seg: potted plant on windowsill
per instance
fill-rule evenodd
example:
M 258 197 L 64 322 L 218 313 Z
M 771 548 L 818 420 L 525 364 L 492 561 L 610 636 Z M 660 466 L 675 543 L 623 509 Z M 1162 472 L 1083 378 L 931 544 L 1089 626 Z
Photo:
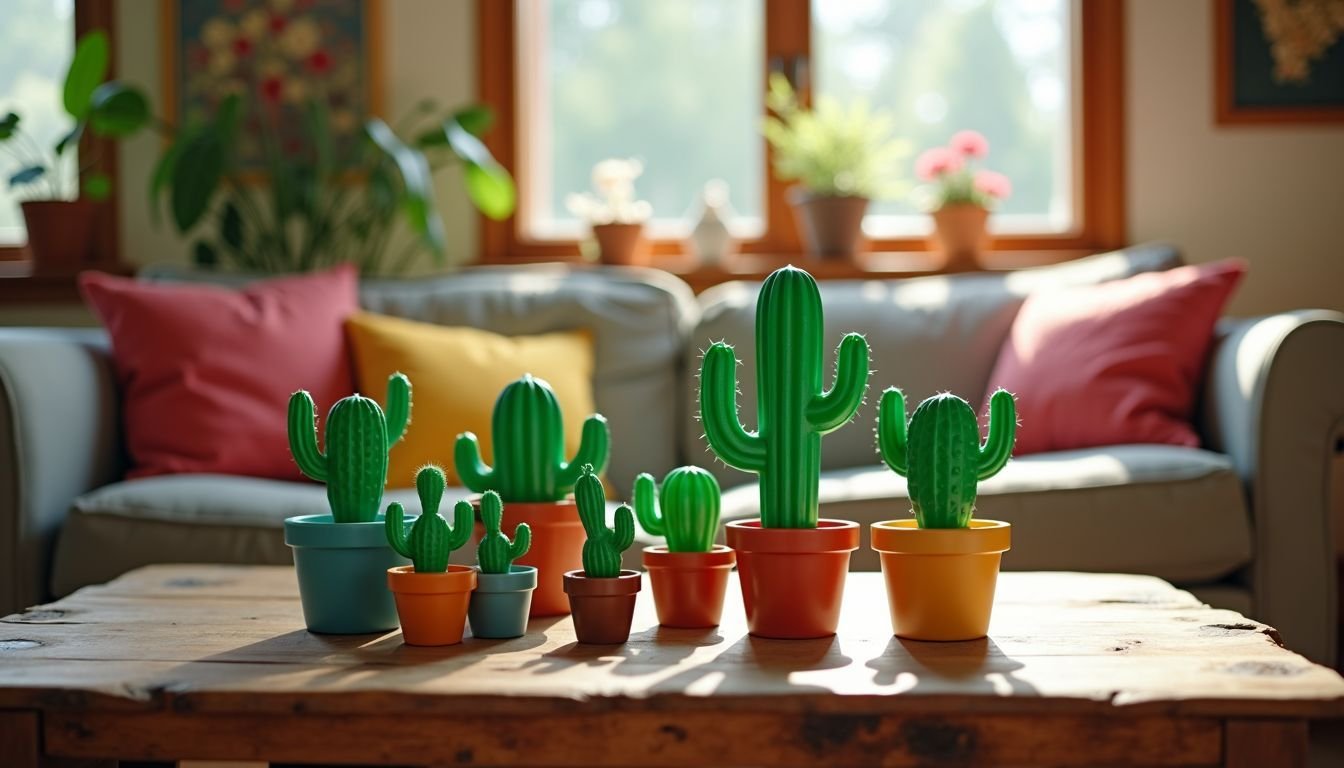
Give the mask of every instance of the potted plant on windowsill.
M 789 266 L 773 272 L 761 286 L 756 309 L 756 357 L 758 398 L 757 433 L 748 432 L 738 420 L 736 358 L 732 347 L 720 341 L 705 352 L 701 375 L 700 410 L 707 441 L 717 456 L 729 466 L 759 475 L 760 518 L 727 524 L 727 544 L 735 550 L 750 633 L 780 639 L 830 636 L 835 632 L 850 553 L 858 547 L 859 527 L 851 521 L 819 519 L 818 503 L 821 437 L 850 422 L 864 398 L 869 376 L 869 346 L 860 334 L 848 333 L 839 344 L 833 387 L 823 391 L 823 312 L 817 282 L 806 272 Z
M 376 401 L 358 394 L 341 399 L 331 409 L 326 420 L 325 454 L 317 444 L 315 404 L 307 391 L 296 392 L 289 401 L 288 434 L 291 452 L 300 470 L 308 477 L 326 484 L 330 514 L 296 516 L 284 520 L 285 541 L 293 550 L 305 622 L 309 630 L 317 633 L 358 634 L 383 631 L 397 627 L 396 607 L 386 586 L 386 570 L 408 562 L 388 545 L 380 507 L 386 480 L 388 451 L 402 436 L 411 415 L 411 384 L 405 376 L 397 372 L 389 378 L 386 414 Z
M 635 198 L 634 181 L 642 174 L 643 166 L 639 160 L 611 158 L 598 162 L 592 169 L 592 182 L 596 195 L 589 193 L 569 194 L 566 199 L 566 206 L 570 213 L 585 221 L 589 226 L 597 247 L 599 260 L 605 264 L 628 265 L 648 265 L 650 250 L 644 235 L 644 226 L 652 211 L 650 203 Z
M 573 570 L 564 574 L 563 584 L 572 606 L 574 627 L 578 642 L 594 644 L 618 644 L 628 640 L 637 595 L 641 587 L 641 574 L 637 571 L 621 569 L 621 553 L 630 547 L 634 538 L 634 522 L 632 510 L 623 504 L 616 510 L 614 529 L 607 529 L 605 495 L 601 480 L 594 474 L 593 467 L 585 465 L 575 488 L 575 497 L 586 538 L 582 551 L 582 570 Z
M 496 491 L 508 509 L 512 520 L 528 524 L 532 538 L 530 551 L 518 558 L 519 564 L 536 566 L 538 581 L 530 609 L 532 617 L 568 614 L 570 604 L 563 590 L 562 574 L 580 566 L 584 535 L 571 494 L 583 466 L 592 465 L 599 473 L 606 467 L 610 453 L 610 436 L 605 417 L 593 413 L 584 422 L 580 444 L 572 460 L 564 461 L 564 429 L 559 402 L 549 383 L 528 374 L 504 387 L 497 399 L 492 416 L 493 467 L 484 464 L 477 436 L 469 432 L 458 435 L 455 446 L 455 468 L 464 485 L 475 492 Z
M 452 645 L 462 641 L 469 601 L 477 583 L 477 571 L 469 566 L 451 565 L 448 560 L 451 553 L 465 544 L 471 535 L 474 513 L 472 505 L 465 501 L 458 502 L 454 509 L 454 522 L 452 526 L 438 513 L 447 480 L 440 466 L 427 465 L 416 473 L 417 492 L 422 505 L 421 514 L 411 525 L 409 535 L 402 505 L 396 501 L 389 506 L 385 520 L 385 536 L 394 551 L 412 561 L 412 565 L 391 567 L 386 572 L 387 585 L 394 597 L 404 642 L 409 645 L 426 646 Z
M 700 628 L 717 626 L 720 622 L 724 597 L 730 572 L 735 562 L 735 553 L 729 547 L 714 544 L 720 516 L 720 488 L 714 476 L 700 467 L 686 466 L 671 470 L 659 490 L 652 475 L 644 473 L 637 477 L 634 486 L 634 508 L 641 526 L 650 534 L 666 537 L 667 544 L 646 547 L 643 552 L 643 564 L 648 572 L 660 624 L 671 627 Z
M 917 189 L 918 202 L 932 213 L 934 227 L 929 244 L 943 259 L 945 268 L 955 271 L 966 271 L 980 266 L 982 255 L 989 250 L 987 223 L 990 211 L 996 204 L 1011 195 L 1011 182 L 1003 174 L 974 167 L 975 162 L 987 156 L 989 149 L 988 141 L 979 132 L 964 130 L 954 134 L 946 147 L 934 147 L 923 152 L 916 160 L 916 176 L 926 184 Z
M 773 170 L 781 180 L 798 182 L 788 193 L 809 255 L 821 258 L 852 259 L 862 251 L 862 221 L 871 200 L 897 195 L 901 186 L 888 174 L 909 151 L 907 143 L 891 136 L 893 118 L 882 113 L 873 113 L 861 102 L 846 108 L 820 96 L 814 109 L 803 108 L 787 78 L 777 72 L 769 78 L 766 103 L 771 114 L 765 118 L 762 130 L 773 151 Z
M 471 597 L 468 618 L 474 636 L 481 638 L 509 638 L 521 636 L 526 632 L 533 592 L 537 585 L 537 569 L 533 566 L 513 564 L 515 560 L 527 553 L 531 544 L 531 529 L 525 522 L 516 526 L 512 542 L 502 531 L 503 507 L 499 494 L 486 490 L 479 501 L 479 512 L 484 531 L 477 548 L 478 572 L 477 586 Z
M 1013 395 L 1000 389 L 991 397 L 988 435 L 982 447 L 974 411 L 965 400 L 946 392 L 921 402 L 906 425 L 905 400 L 900 390 L 890 387 L 881 397 L 878 419 L 878 443 L 881 456 L 892 470 L 907 478 L 914 519 L 881 521 L 871 527 L 871 545 L 880 555 L 894 634 L 911 639 L 952 641 L 982 638 L 987 632 L 1002 552 L 1010 548 L 1011 525 L 1001 521 L 973 520 L 978 482 L 997 474 L 1010 459 L 1015 437 L 1016 419 Z

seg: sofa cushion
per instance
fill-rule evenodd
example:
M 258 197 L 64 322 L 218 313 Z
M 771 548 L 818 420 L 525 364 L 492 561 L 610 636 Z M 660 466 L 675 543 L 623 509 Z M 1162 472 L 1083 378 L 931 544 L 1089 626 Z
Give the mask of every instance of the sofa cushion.
M 999 474 L 981 483 L 976 518 L 1005 520 L 1013 524 L 1012 550 L 1004 555 L 1004 568 L 1015 570 L 1063 570 L 1147 573 L 1180 583 L 1212 581 L 1226 576 L 1249 563 L 1252 552 L 1250 519 L 1240 481 L 1226 456 L 1196 449 L 1161 445 L 1125 445 L 1014 458 Z M 868 546 L 868 525 L 879 520 L 908 518 L 910 514 L 905 479 L 872 460 L 866 466 L 822 473 L 819 491 L 822 516 L 858 521 L 862 526 L 863 542 L 851 561 L 855 570 L 877 570 L 878 558 Z M 724 521 L 758 516 L 758 488 L 753 482 L 724 492 L 722 511 Z

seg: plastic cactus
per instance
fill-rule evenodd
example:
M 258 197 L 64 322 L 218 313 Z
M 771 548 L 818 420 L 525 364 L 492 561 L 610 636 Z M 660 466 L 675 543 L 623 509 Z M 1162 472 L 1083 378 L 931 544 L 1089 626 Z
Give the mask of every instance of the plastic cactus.
M 512 562 L 529 550 L 531 542 L 531 528 L 525 523 L 520 523 L 515 529 L 513 542 L 501 531 L 503 512 L 503 506 L 499 495 L 493 491 L 486 491 L 482 496 L 480 503 L 480 515 L 486 532 L 478 545 L 477 556 L 481 572 L 491 574 L 502 574 L 509 573 Z
M 389 450 L 403 435 L 410 416 L 411 402 L 411 386 L 408 378 L 399 372 L 389 377 L 386 412 L 373 400 L 357 394 L 340 400 L 332 406 L 326 421 L 325 453 L 317 446 L 316 407 L 310 393 L 300 390 L 291 396 L 288 412 L 288 436 L 292 455 L 301 471 L 314 480 L 326 483 L 328 501 L 335 523 L 371 522 L 377 517 L 386 481 Z
M 487 466 L 482 459 L 477 437 L 471 431 L 458 435 L 455 447 L 455 465 L 464 485 L 476 492 L 494 490 L 507 502 L 541 502 L 561 500 L 573 490 L 582 466 L 591 464 L 601 473 L 609 460 L 609 431 L 605 418 L 599 414 L 590 415 L 583 425 L 580 445 L 572 461 L 564 461 L 564 433 L 561 411 L 553 389 L 547 382 L 527 374 L 506 386 L 496 401 L 492 417 L 494 468 Z
M 879 454 L 893 471 L 908 478 L 909 494 L 918 525 L 922 528 L 963 528 L 968 526 L 974 512 L 978 482 L 999 473 L 1010 458 L 1015 438 L 1016 416 L 1013 395 L 1000 389 L 991 397 L 988 435 L 982 447 L 974 410 L 966 401 L 947 392 L 923 400 L 910 418 L 907 435 L 904 396 L 899 389 L 889 388 L 881 396 L 878 419 Z
M 862 336 L 852 332 L 843 338 L 837 350 L 837 368 L 832 389 L 823 392 L 823 313 L 817 282 L 806 272 L 790 266 L 773 272 L 762 285 L 756 308 L 756 351 L 758 406 L 758 431 L 748 432 L 738 419 L 736 360 L 733 348 L 722 342 L 713 344 L 705 355 L 702 368 L 700 402 L 702 420 L 709 445 L 725 464 L 758 475 L 762 526 L 774 528 L 814 528 L 817 524 L 821 436 L 840 428 L 852 418 L 863 401 L 869 377 L 869 347 Z
M 474 510 L 468 501 L 459 501 L 454 510 L 454 522 L 452 526 L 438 513 L 446 482 L 442 469 L 432 464 L 420 469 L 416 476 L 417 491 L 422 505 L 422 514 L 411 526 L 411 531 L 407 534 L 402 504 L 395 502 L 389 505 L 385 520 L 385 527 L 389 543 L 397 553 L 412 560 L 416 573 L 441 573 L 447 570 L 450 553 L 464 545 L 470 537 L 474 520 Z
M 575 496 L 579 515 L 587 536 L 582 552 L 582 559 L 585 575 L 590 578 L 616 578 L 621 572 L 621 553 L 633 544 L 635 530 L 633 514 L 628 506 L 623 505 L 616 510 L 614 530 L 606 528 L 605 493 L 601 480 L 596 476 L 591 465 L 585 465 L 575 487 Z
M 674 552 L 707 552 L 711 549 L 718 527 L 720 512 L 720 487 L 714 476 L 704 469 L 694 466 L 684 466 L 672 470 L 665 478 L 660 490 L 656 487 L 654 478 L 647 473 L 639 474 L 634 483 L 634 510 L 642 527 L 650 534 L 666 537 L 668 550 Z

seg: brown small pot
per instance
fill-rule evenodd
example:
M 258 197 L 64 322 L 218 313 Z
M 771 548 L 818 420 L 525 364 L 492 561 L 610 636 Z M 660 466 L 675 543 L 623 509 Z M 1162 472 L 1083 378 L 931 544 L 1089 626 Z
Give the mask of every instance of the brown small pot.
M 862 230 L 862 222 L 869 203 L 868 198 L 852 196 L 817 196 L 797 186 L 789 190 L 789 199 L 800 227 L 806 251 L 809 255 L 823 259 L 853 259 L 866 248 Z
M 648 266 L 651 255 L 649 245 L 643 235 L 644 227 L 643 223 L 608 223 L 591 225 L 592 233 L 598 245 L 600 261 L 605 264 L 635 266 Z
M 934 231 L 930 237 L 930 245 L 943 259 L 944 268 L 950 271 L 967 271 L 979 268 L 982 263 L 982 255 L 990 249 L 987 225 L 989 213 L 984 207 L 970 203 L 957 203 L 943 206 L 933 213 Z
M 416 573 L 413 566 L 399 566 L 387 570 L 388 586 L 394 596 L 404 642 L 409 645 L 424 646 L 439 646 L 456 644 L 462 642 L 470 597 L 477 584 L 477 571 L 469 566 L 449 565 L 447 571 L 442 573 Z
M 614 578 L 588 578 L 581 569 L 565 573 L 563 578 L 564 590 L 569 596 L 577 642 L 592 644 L 617 644 L 626 642 L 629 636 L 637 594 L 641 588 L 641 573 L 624 569 Z
M 530 616 L 537 617 L 564 615 L 570 613 L 570 603 L 564 587 L 563 576 L 566 572 L 582 567 L 582 549 L 586 536 L 578 515 L 576 503 L 572 499 L 556 502 L 505 502 L 504 509 L 506 529 L 510 529 L 523 522 L 531 527 L 532 541 L 528 552 L 514 561 L 515 564 L 534 566 L 537 570 L 537 585 L 532 597 Z M 473 548 L 484 536 L 484 526 L 478 521 L 475 526 Z M 471 500 L 479 515 L 479 496 Z
M 646 547 L 643 551 L 643 564 L 648 572 L 660 624 L 667 627 L 688 628 L 716 627 L 720 624 L 723 603 L 730 572 L 736 560 L 734 550 L 722 545 L 714 545 L 709 552 L 672 552 L 664 545 Z
M 104 204 L 86 200 L 35 200 L 21 203 L 27 234 L 28 246 L 32 256 L 34 274 L 51 275 L 72 275 L 87 267 L 93 261 L 94 232 Z
M 759 519 L 729 522 L 726 527 L 727 542 L 737 553 L 738 569 L 749 631 L 753 635 L 770 638 L 794 639 L 834 636 L 838 623 L 845 582 L 851 554 L 859 545 L 859 525 L 851 521 L 820 519 L 815 529 L 763 528 Z

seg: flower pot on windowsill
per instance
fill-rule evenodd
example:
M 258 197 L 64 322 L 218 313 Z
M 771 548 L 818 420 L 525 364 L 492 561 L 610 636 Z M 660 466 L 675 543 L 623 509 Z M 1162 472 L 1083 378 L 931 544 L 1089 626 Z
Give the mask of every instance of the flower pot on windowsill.
M 647 266 L 650 262 L 650 250 L 649 245 L 643 234 L 644 230 L 644 223 L 607 223 L 592 225 L 591 229 L 598 246 L 600 261 L 605 264 L 632 266 Z
M 622 570 L 617 577 L 595 578 L 586 576 L 584 570 L 578 569 L 564 574 L 563 583 L 571 605 L 577 642 L 589 644 L 617 644 L 626 642 L 629 636 L 637 594 L 640 590 L 642 578 L 638 571 Z
M 32 255 L 33 273 L 41 275 L 72 275 L 87 267 L 93 258 L 94 235 L 103 204 L 88 200 L 32 200 L 21 203 L 27 234 L 28 246 Z
M 461 643 L 464 633 L 469 601 L 477 583 L 477 572 L 473 567 L 449 564 L 445 572 L 416 572 L 413 565 L 387 569 L 387 585 L 394 597 L 402 631 L 403 640 L 407 645 L 424 646 L 441 646 Z
M 753 635 L 770 638 L 791 639 L 826 637 L 836 633 L 851 553 L 859 546 L 859 525 L 851 521 L 819 519 L 816 528 L 764 528 L 759 519 L 729 522 L 726 527 L 728 545 L 736 551 L 739 575 L 749 631 Z
M 582 568 L 582 549 L 586 538 L 574 500 L 571 498 L 555 502 L 507 502 L 507 511 L 510 524 L 526 523 L 531 529 L 531 545 L 528 551 L 514 561 L 516 565 L 533 566 L 536 570 L 536 586 L 531 598 L 529 615 L 535 617 L 562 615 L 570 613 L 570 601 L 565 592 L 563 576 L 567 571 Z M 473 541 L 474 547 L 484 534 L 484 527 L 479 520 L 479 496 L 471 500 L 478 516 Z
M 954 203 L 945 205 L 933 212 L 934 230 L 930 237 L 930 246 L 941 257 L 944 268 L 950 271 L 968 271 L 981 268 L 983 254 L 989 251 L 989 240 L 987 226 L 989 211 L 982 206 L 971 203 Z
M 396 605 L 387 587 L 387 569 L 410 564 L 387 544 L 383 514 L 369 522 L 335 523 L 331 514 L 293 516 L 284 521 L 284 541 L 293 551 L 305 624 L 311 633 L 360 634 L 388 631 L 398 625 Z
M 816 195 L 800 187 L 789 189 L 789 201 L 795 213 L 803 239 L 806 252 L 816 258 L 841 260 L 854 258 L 864 250 L 862 222 L 869 203 L 868 198 L 852 196 L 832 196 Z
M 660 624 L 667 627 L 686 628 L 703 628 L 714 627 L 720 624 L 723 603 L 730 572 L 736 560 L 734 550 L 722 545 L 715 545 L 707 552 L 672 552 L 664 545 L 646 547 L 643 551 L 643 564 L 648 572 Z

